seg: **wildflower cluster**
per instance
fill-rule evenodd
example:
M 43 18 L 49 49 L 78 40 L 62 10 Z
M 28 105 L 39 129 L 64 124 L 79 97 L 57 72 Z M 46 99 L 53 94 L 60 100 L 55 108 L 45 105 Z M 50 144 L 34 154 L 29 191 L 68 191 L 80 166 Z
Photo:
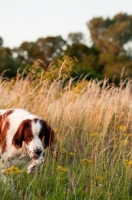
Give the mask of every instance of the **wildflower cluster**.
M 120 140 L 116 138 L 114 140 L 114 148 L 116 148 L 120 146 L 120 145 L 125 147 L 126 146 L 130 143 L 129 142 L 127 139 L 123 140 Z
M 119 129 L 122 131 L 126 131 L 126 126 L 119 126 Z
M 123 162 L 125 167 L 132 167 L 132 160 L 126 160 L 128 159 L 124 160 L 124 162 Z
M 97 175 L 96 180 L 98 183 L 103 183 L 101 182 L 105 179 L 101 176 L 98 176 Z
M 64 147 L 62 150 L 62 153 L 67 156 L 74 156 L 74 153 L 65 149 Z
M 125 146 L 130 142 L 126 139 L 124 140 L 122 140 L 121 143 L 124 147 Z
M 89 165 L 93 164 L 93 160 L 83 159 L 82 158 L 81 163 L 84 165 Z
M 102 176 L 97 176 L 96 178 L 96 182 L 97 186 L 100 186 L 101 187 L 103 183 L 104 179 L 104 177 Z
M 57 171 L 63 172 L 67 172 L 68 168 L 67 170 L 67 167 L 57 166 Z
M 127 129 L 126 126 L 120 126 L 118 127 L 121 132 L 120 133 L 122 134 L 119 134 L 119 137 L 115 137 L 114 140 L 114 147 L 116 148 L 122 146 L 126 146 L 130 143 L 129 142 L 128 138 L 131 137 L 131 134 L 128 135 L 127 133 Z
M 5 175 L 14 174 L 20 174 L 21 172 L 21 171 L 18 167 L 12 166 L 11 167 L 6 169 L 4 173 Z

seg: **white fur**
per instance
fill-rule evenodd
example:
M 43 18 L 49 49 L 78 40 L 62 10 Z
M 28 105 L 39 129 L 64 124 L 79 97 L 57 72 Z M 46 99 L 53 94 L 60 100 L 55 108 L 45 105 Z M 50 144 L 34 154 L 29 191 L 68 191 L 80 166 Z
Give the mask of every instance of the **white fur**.
M 19 125 L 21 124 L 23 120 L 29 119 L 33 120 L 34 119 L 36 118 L 39 119 L 36 115 L 31 114 L 28 112 L 22 109 L 9 109 L 14 111 L 8 116 L 9 124 L 10 124 L 9 128 L 7 132 L 6 142 L 7 148 L 6 146 L 6 150 L 2 155 L 1 149 L 0 147 L 1 163 L 1 169 L 5 169 L 13 164 L 14 165 L 19 162 L 19 157 L 24 154 L 29 154 L 26 157 L 30 158 L 31 162 L 29 166 L 27 168 L 27 173 L 32 173 L 34 169 L 36 166 L 39 167 L 43 164 L 44 158 L 44 151 L 43 147 L 42 142 L 39 137 L 39 133 L 41 128 L 41 124 L 38 119 L 37 123 L 35 123 L 32 121 L 31 126 L 31 127 L 33 134 L 33 138 L 31 142 L 27 145 L 24 141 L 22 147 L 19 149 L 16 148 L 12 143 L 12 142 L 14 135 L 18 129 Z M 35 151 L 38 149 L 42 151 L 40 155 L 36 158 L 35 157 Z M 10 110 L 0 110 L 0 115 L 2 115 L 8 111 Z

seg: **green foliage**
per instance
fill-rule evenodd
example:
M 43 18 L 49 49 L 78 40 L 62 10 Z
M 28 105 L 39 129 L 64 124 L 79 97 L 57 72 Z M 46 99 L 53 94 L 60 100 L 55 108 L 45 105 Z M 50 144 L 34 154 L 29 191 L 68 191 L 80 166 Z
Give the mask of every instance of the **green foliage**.
M 86 45 L 78 43 L 78 44 L 75 43 L 73 44 L 66 49 L 65 54 L 70 56 L 71 57 L 75 57 L 80 63 L 82 61 L 84 57 L 85 57 L 90 53 L 91 49 L 86 46 Z
M 87 23 L 87 27 L 89 28 L 93 44 L 92 46 L 88 46 L 86 43 L 84 34 L 80 32 L 70 33 L 68 35 L 67 40 L 65 40 L 60 36 L 52 37 L 54 36 L 49 36 L 45 38 L 40 38 L 34 42 L 30 42 L 24 41 L 19 47 L 12 49 L 6 48 L 2 48 L 3 43 L 3 39 L 0 37 L 0 74 L 5 70 L 7 70 L 5 74 L 8 78 L 15 77 L 18 69 L 21 68 L 21 73 L 26 69 L 29 74 L 34 79 L 39 79 L 43 71 L 43 78 L 46 78 L 52 81 L 58 78 L 67 80 L 72 77 L 77 79 L 83 78 L 87 76 L 87 80 L 93 78 L 103 79 L 107 76 L 112 82 L 115 78 L 117 84 L 120 80 L 120 77 L 124 68 L 125 68 L 123 75 L 124 79 L 132 76 L 132 53 L 130 46 L 128 50 L 128 44 L 131 44 L 132 38 L 132 16 L 125 13 L 120 13 L 111 18 L 107 18 L 105 19 L 101 17 L 94 18 Z M 33 64 L 40 60 L 38 68 Z
M 38 82 L 41 78 L 41 81 L 47 79 L 51 81 L 58 79 L 58 80 L 63 79 L 63 80 L 70 79 L 71 75 L 71 71 L 73 67 L 75 62 L 74 61 L 71 57 L 67 56 L 63 56 L 61 57 L 56 59 L 50 64 L 48 68 L 45 68 L 45 66 L 42 60 L 38 59 L 37 62 L 36 60 L 32 66 L 28 65 L 27 66 L 26 70 L 30 78 L 30 80 L 38 80 Z
M 32 64 L 36 61 L 34 60 L 41 59 L 45 64 L 45 66 L 48 66 L 49 64 L 53 59 L 55 57 L 62 54 L 63 52 L 63 48 L 65 47 L 66 43 L 66 41 L 60 36 L 52 37 L 51 36 L 44 38 L 40 38 L 35 42 L 23 42 L 20 46 L 20 47 L 14 49 L 14 51 L 17 55 L 17 59 L 21 62 L 24 62 Z
M 13 59 L 11 50 L 8 48 L 1 48 L 0 51 L 0 74 L 4 74 L 5 78 L 8 78 L 15 77 L 17 73 L 17 71 L 19 68 L 24 69 L 24 65 L 17 61 Z
M 76 83 L 73 87 L 72 89 L 73 93 L 78 94 L 82 93 L 87 90 L 88 82 L 88 81 L 84 79 L 84 80 L 76 82 Z
M 93 47 L 93 46 L 90 48 L 83 44 L 78 44 L 74 43 L 66 49 L 65 54 L 70 56 L 71 58 L 72 56 L 75 61 L 75 65 L 74 63 L 71 73 L 71 77 L 83 77 L 87 76 L 88 79 L 93 78 L 102 78 L 100 72 L 101 74 L 101 67 L 98 63 L 99 53 L 100 52 Z
M 78 44 L 85 43 L 85 38 L 84 34 L 80 32 L 75 32 L 77 33 L 69 33 L 67 39 L 68 44 Z
M 3 44 L 3 40 L 0 36 L 0 46 L 1 48 Z
M 74 61 L 71 57 L 67 56 L 63 56 L 62 58 L 58 59 L 51 63 L 51 64 L 46 72 L 45 71 L 44 78 L 46 78 L 53 81 L 53 80 L 58 79 L 65 79 L 65 80 L 70 78 L 71 76 L 71 71 L 74 65 Z
M 130 41 L 131 41 L 132 37 L 131 33 L 132 31 L 132 16 L 127 14 L 119 13 L 112 18 L 114 19 L 106 18 L 108 19 L 104 19 L 101 17 L 97 18 L 93 18 L 90 22 L 86 23 L 90 30 L 91 36 L 91 37 L 94 43 L 98 49 L 104 52 L 114 53 L 118 54 L 124 50 L 123 45 Z
M 110 53 L 101 53 L 99 57 L 99 64 L 102 66 L 104 66 L 104 68 L 102 72 L 103 76 L 105 77 L 109 77 L 110 80 L 112 80 L 112 79 L 116 81 L 117 82 L 119 82 L 120 77 L 122 73 L 122 71 L 124 71 L 123 73 L 123 77 L 124 79 L 128 77 L 131 77 L 132 75 L 132 61 L 128 59 L 128 57 L 127 56 L 122 54 L 118 55 L 117 55 Z

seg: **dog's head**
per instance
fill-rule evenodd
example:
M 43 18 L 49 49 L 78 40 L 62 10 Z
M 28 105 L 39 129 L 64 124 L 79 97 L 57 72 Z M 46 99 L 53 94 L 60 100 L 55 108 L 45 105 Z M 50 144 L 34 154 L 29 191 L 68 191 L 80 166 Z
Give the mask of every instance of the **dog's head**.
M 54 132 L 50 127 L 45 121 L 38 118 L 34 118 L 36 119 L 27 119 L 22 121 L 17 130 L 13 138 L 12 144 L 17 148 L 20 149 L 22 146 L 23 142 L 25 142 L 26 148 L 30 158 L 36 160 L 41 156 L 44 154 L 44 149 L 50 146 L 54 138 Z M 44 148 L 43 146 L 42 141 L 44 141 Z

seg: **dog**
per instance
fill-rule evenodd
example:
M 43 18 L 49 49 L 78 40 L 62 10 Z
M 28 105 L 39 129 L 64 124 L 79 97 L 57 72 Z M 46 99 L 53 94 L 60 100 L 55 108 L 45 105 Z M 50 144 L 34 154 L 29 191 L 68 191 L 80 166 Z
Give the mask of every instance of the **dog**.
M 36 169 L 41 169 L 43 165 L 44 161 L 44 150 L 48 147 L 50 147 L 54 139 L 54 132 L 52 128 L 47 124 L 47 122 L 35 115 L 30 113 L 27 111 L 22 109 L 16 108 L 17 109 L 0 110 L 0 169 L 4 174 L 4 171 L 8 168 L 13 165 L 17 165 L 18 161 L 19 160 L 27 162 L 27 160 L 31 162 L 29 164 L 26 169 L 26 170 L 28 174 L 34 173 Z

